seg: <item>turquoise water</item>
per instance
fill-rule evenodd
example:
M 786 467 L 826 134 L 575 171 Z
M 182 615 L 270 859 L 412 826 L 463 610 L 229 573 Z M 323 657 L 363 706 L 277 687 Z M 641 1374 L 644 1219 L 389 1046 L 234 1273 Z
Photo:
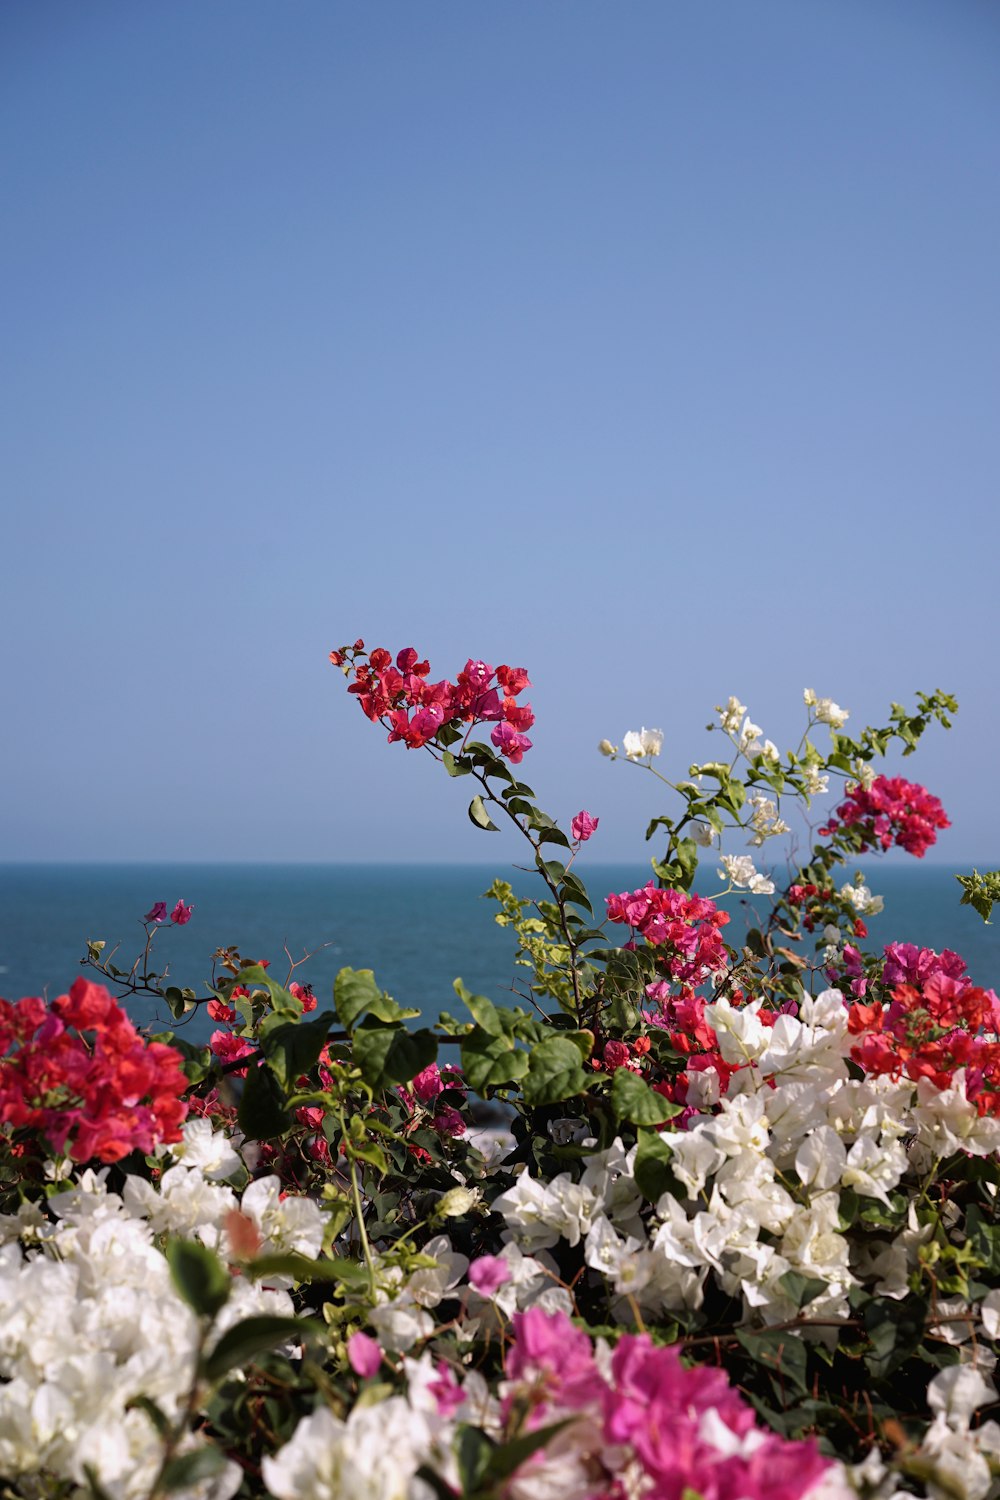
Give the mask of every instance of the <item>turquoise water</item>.
M 460 1010 L 451 985 L 455 977 L 497 1001 L 510 1000 L 514 969 L 512 937 L 492 921 L 496 907 L 481 897 L 497 874 L 509 880 L 522 895 L 538 894 L 540 883 L 530 873 L 479 866 L 299 865 L 39 865 L 0 865 L 0 993 L 6 997 L 63 992 L 76 976 L 87 938 L 120 942 L 119 967 L 128 968 L 142 945 L 141 915 L 157 900 L 193 902 L 193 920 L 184 928 L 168 927 L 158 933 L 158 949 L 170 960 L 172 982 L 199 988 L 211 974 L 211 955 L 218 946 L 236 945 L 246 957 L 269 958 L 277 978 L 289 974 L 284 945 L 295 959 L 313 953 L 294 977 L 311 982 L 324 1002 L 337 971 L 345 965 L 374 968 L 378 981 L 401 1003 L 417 1007 L 432 1021 L 442 1009 Z M 949 868 L 916 864 L 867 866 L 868 884 L 886 899 L 886 913 L 869 921 L 869 948 L 896 939 L 961 952 L 976 982 L 1000 989 L 1000 922 L 987 928 L 970 908 L 959 906 L 960 890 Z M 646 883 L 649 866 L 592 865 L 581 859 L 577 866 L 600 913 L 604 894 Z M 137 998 L 129 1004 L 137 1023 L 156 1018 L 154 1004 Z M 741 913 L 730 897 L 727 905 L 734 915 L 725 936 L 733 942 L 738 935 Z M 207 1034 L 206 1020 L 200 1015 L 186 1033 L 195 1040 Z M 712 894 L 710 869 L 700 887 Z

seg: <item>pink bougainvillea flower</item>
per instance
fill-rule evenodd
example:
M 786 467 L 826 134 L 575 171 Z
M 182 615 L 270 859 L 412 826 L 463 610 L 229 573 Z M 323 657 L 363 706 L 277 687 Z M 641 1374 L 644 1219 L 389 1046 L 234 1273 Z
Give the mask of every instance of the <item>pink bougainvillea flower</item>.
M 491 739 L 502 755 L 514 764 L 518 764 L 522 760 L 525 751 L 531 748 L 532 742 L 523 734 L 514 729 L 511 724 L 504 722 L 498 724 L 491 734 Z
M 167 917 L 167 907 L 165 901 L 159 901 L 154 903 L 150 911 L 146 913 L 143 919 L 144 922 L 163 923 Z
M 465 1134 L 466 1124 L 461 1114 L 455 1109 L 450 1106 L 444 1106 L 435 1116 L 432 1121 L 433 1128 L 441 1134 L 457 1137 Z
M 176 904 L 170 915 L 171 922 L 178 925 L 184 925 L 190 921 L 192 916 L 193 906 L 189 904 L 186 906 L 182 899 L 179 899 Z
M 382 1350 L 378 1342 L 361 1331 L 357 1331 L 347 1340 L 347 1355 L 351 1367 L 360 1378 L 367 1379 L 375 1375 L 380 1367 L 382 1360 Z
M 628 1064 L 630 1057 L 630 1049 L 627 1043 L 615 1040 L 610 1040 L 605 1044 L 603 1052 L 603 1060 L 606 1070 L 612 1072 Z
M 501 1256 L 484 1255 L 471 1262 L 468 1271 L 468 1281 L 475 1291 L 485 1297 L 491 1297 L 511 1279 L 511 1268 Z
M 443 1091 L 445 1085 L 441 1077 L 440 1069 L 436 1063 L 432 1063 L 415 1076 L 412 1081 L 412 1091 L 418 1100 L 425 1103 L 432 1100 Z
M 599 822 L 599 818 L 593 816 L 586 810 L 582 810 L 573 817 L 571 824 L 571 834 L 574 841 L 583 842 L 587 841 L 597 829 Z

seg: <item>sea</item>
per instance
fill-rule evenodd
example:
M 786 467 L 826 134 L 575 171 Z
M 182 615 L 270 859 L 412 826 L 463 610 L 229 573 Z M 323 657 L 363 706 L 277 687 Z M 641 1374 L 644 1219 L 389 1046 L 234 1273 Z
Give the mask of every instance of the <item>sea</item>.
M 372 968 L 381 987 L 432 1023 L 442 1010 L 463 1014 L 454 991 L 455 978 L 499 1004 L 517 1003 L 513 989 L 526 972 L 514 966 L 514 937 L 495 922 L 496 904 L 483 896 L 495 877 L 509 880 L 519 895 L 538 899 L 543 893 L 539 876 L 523 869 L 451 864 L 32 864 L 0 864 L 0 997 L 54 996 L 67 990 L 81 970 L 88 940 L 104 940 L 118 967 L 128 970 L 145 943 L 141 917 L 159 900 L 172 909 L 179 898 L 192 906 L 192 918 L 185 926 L 166 925 L 155 934 L 154 967 L 169 966 L 170 982 L 200 992 L 211 977 L 215 950 L 233 946 L 246 958 L 269 960 L 274 977 L 312 983 L 321 1005 L 329 1004 L 334 977 L 342 967 Z M 1000 991 L 1000 920 L 990 926 L 960 900 L 955 868 L 915 863 L 861 866 L 870 888 L 885 899 L 885 913 L 869 919 L 868 949 L 899 940 L 962 953 L 974 982 Z M 573 869 L 584 879 L 599 918 L 605 894 L 641 886 L 650 878 L 649 865 L 607 865 L 579 860 Z M 161 1029 L 176 1027 L 161 1003 L 134 996 L 126 1004 L 136 1024 Z M 730 896 L 725 903 L 733 916 L 724 936 L 733 943 L 752 921 L 752 909 L 767 912 L 766 897 L 747 905 Z M 204 1042 L 214 1025 L 201 1009 L 184 1024 L 183 1034 L 193 1042 Z M 712 895 L 711 871 L 697 888 Z

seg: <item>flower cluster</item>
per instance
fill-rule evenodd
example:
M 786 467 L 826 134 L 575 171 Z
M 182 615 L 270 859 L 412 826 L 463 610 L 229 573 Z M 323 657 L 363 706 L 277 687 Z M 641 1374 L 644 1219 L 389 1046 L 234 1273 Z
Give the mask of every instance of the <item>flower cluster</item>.
M 892 976 L 891 1000 L 886 1004 L 852 1004 L 849 1015 L 849 1031 L 857 1039 L 850 1056 L 869 1074 L 929 1080 L 943 1092 L 963 1083 L 966 1097 L 974 1102 L 979 1113 L 1000 1115 L 1000 1000 L 992 990 L 984 990 L 972 984 L 958 955 L 948 952 L 942 955 L 897 944 L 890 946 L 884 972 Z
M 664 950 L 656 956 L 673 981 L 696 987 L 726 967 L 727 952 L 718 930 L 729 921 L 729 916 L 710 899 L 672 889 L 661 889 L 651 883 L 635 891 L 609 895 L 606 899 L 608 921 L 628 925 L 652 946 Z
M 429 661 L 419 659 L 416 650 L 408 647 L 397 654 L 395 664 L 389 651 L 379 647 L 366 654 L 361 639 L 352 646 L 330 652 L 331 663 L 355 672 L 347 691 L 356 696 L 365 715 L 372 721 L 380 720 L 389 727 L 388 742 L 402 741 L 408 748 L 419 748 L 435 740 L 441 730 L 465 724 L 495 723 L 490 738 L 503 757 L 518 764 L 532 744 L 525 733 L 535 721 L 530 704 L 518 704 L 517 699 L 530 682 L 526 669 L 504 665 L 495 668 L 480 660 L 469 659 L 454 683 L 447 679 L 431 682 Z
M 655 1347 L 647 1335 L 623 1335 L 612 1354 L 595 1348 L 586 1333 L 574 1327 L 565 1312 L 534 1307 L 514 1313 L 498 1402 L 486 1393 L 481 1375 L 433 1367 L 428 1357 L 406 1361 L 407 1393 L 353 1411 L 345 1422 L 323 1407 L 302 1421 L 289 1443 L 263 1465 L 265 1483 L 276 1500 L 328 1500 L 329 1496 L 412 1495 L 418 1469 L 430 1470 L 448 1487 L 457 1479 L 451 1452 L 460 1423 L 494 1432 L 519 1423 L 529 1432 L 557 1429 L 518 1465 L 502 1491 L 513 1500 L 533 1500 L 538 1497 L 698 1494 L 708 1500 L 800 1500 L 822 1483 L 827 1498 L 850 1495 L 840 1469 L 820 1455 L 814 1440 L 793 1443 L 763 1428 L 721 1371 L 685 1367 L 675 1347 Z M 382 1356 L 375 1344 L 358 1350 L 364 1370 L 374 1375 Z
M 854 830 L 858 838 L 860 852 L 879 846 L 885 851 L 894 844 L 919 858 L 936 842 L 937 830 L 949 827 L 950 823 L 939 800 L 923 787 L 899 777 L 876 776 L 868 788 L 861 784 L 855 785 L 819 833 L 827 837 L 841 826 Z
M 14 1004 L 0 999 L 0 1123 L 16 1130 L 28 1128 L 44 1136 L 54 1150 L 81 1161 L 115 1162 L 134 1150 L 150 1153 L 158 1144 L 178 1141 L 188 1107 L 182 1097 L 188 1086 L 179 1054 L 167 1044 L 145 1041 L 106 990 L 79 977 L 70 990 L 47 1006 L 43 1000 L 31 996 Z

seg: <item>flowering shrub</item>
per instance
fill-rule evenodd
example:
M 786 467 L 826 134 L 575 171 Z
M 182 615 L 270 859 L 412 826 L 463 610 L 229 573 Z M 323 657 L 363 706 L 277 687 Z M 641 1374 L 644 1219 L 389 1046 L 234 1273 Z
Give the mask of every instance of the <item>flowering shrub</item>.
M 514 942 L 515 994 L 503 1007 L 455 982 L 461 1016 L 424 1017 L 381 991 L 371 970 L 341 970 L 329 998 L 231 947 L 217 947 L 204 993 L 172 985 L 157 953 L 194 907 L 155 901 L 144 917 L 145 946 L 129 969 L 93 940 L 83 962 L 102 984 L 78 978 L 67 995 L 0 1006 L 0 1482 L 9 1496 L 127 1500 L 272 1496 L 279 1500 L 760 1500 L 1000 1497 L 1000 1427 L 991 1417 L 1000 1329 L 1000 1001 L 971 981 L 961 956 L 895 942 L 875 954 L 861 946 L 882 899 L 840 867 L 860 852 L 894 843 L 920 856 L 948 822 L 937 800 L 914 783 L 875 774 L 874 762 L 896 744 L 908 755 L 933 721 L 946 726 L 955 701 L 938 692 L 850 739 L 847 709 L 807 689 L 805 734 L 783 755 L 735 697 L 716 710 L 727 752 L 673 780 L 658 769 L 665 735 L 645 728 L 599 745 L 602 756 L 647 775 L 671 802 L 646 828 L 656 845 L 649 884 L 593 902 L 575 865 L 585 843 L 600 842 L 600 816 L 581 809 L 565 832 L 518 777 L 533 721 L 526 670 L 469 660 L 454 680 L 435 681 L 412 647 L 392 655 L 358 641 L 331 654 L 368 719 L 473 787 L 468 816 L 484 832 L 509 824 L 528 851 L 537 889 L 527 897 L 499 879 L 489 891 Z M 844 791 L 784 880 L 754 861 L 839 781 Z M 147 1039 L 108 991 L 169 1009 L 175 1029 Z M 963 877 L 963 899 L 988 918 L 1000 875 Z M 183 1025 L 202 1006 L 215 1027 L 207 1046 L 188 1042 Z M 729 902 L 751 916 L 735 943 Z M 711 897 L 694 886 L 709 859 Z

